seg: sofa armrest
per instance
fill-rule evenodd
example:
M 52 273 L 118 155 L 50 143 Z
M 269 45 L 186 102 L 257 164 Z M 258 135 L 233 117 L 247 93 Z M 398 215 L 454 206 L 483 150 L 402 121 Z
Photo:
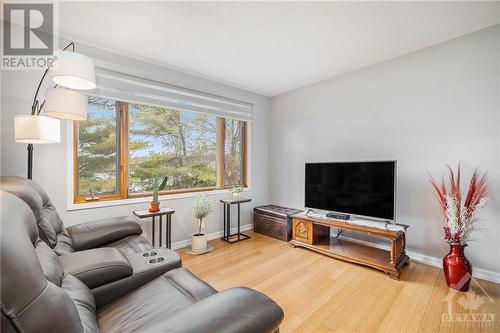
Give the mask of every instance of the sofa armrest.
M 167 318 L 156 323 L 152 326 L 147 328 L 146 332 L 157 333 L 163 332 L 176 333 L 207 333 L 211 332 L 226 333 L 271 333 L 277 331 L 283 319 L 284 315 L 283 311 L 273 300 L 261 293 L 251 289 L 243 287 L 239 287 L 226 290 L 208 297 Z
M 119 280 L 129 277 L 133 274 L 133 269 L 128 260 L 117 248 L 98 248 L 75 252 L 59 256 L 59 261 L 65 273 L 68 273 L 79 279 L 91 289 Z
M 129 216 L 123 216 L 121 217 L 109 218 L 83 223 L 66 228 L 73 241 L 74 247 L 77 251 L 89 249 L 102 246 L 132 235 L 138 235 L 142 234 L 142 230 L 135 217 Z

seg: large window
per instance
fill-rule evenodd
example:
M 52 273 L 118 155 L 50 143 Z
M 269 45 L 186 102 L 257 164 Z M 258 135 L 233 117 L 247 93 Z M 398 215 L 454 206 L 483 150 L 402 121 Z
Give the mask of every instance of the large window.
M 88 103 L 88 121 L 80 122 L 78 130 L 78 145 L 77 150 L 78 162 L 76 166 L 77 183 L 76 190 L 77 196 L 82 197 L 110 196 L 120 194 L 120 188 L 119 173 L 120 165 L 119 136 L 119 110 L 120 104 L 114 101 L 100 98 L 89 97 Z
M 243 122 L 236 120 L 229 119 L 225 121 L 225 127 L 224 131 L 225 135 L 224 154 L 224 165 L 225 169 L 224 180 L 226 184 L 238 184 L 242 178 L 245 171 L 244 169 L 243 156 L 245 140 L 244 137 L 245 129 L 245 125 Z
M 97 97 L 89 97 L 88 119 L 75 124 L 75 202 L 82 202 L 118 199 L 151 195 L 155 178 L 163 187 L 161 193 L 173 193 L 227 188 L 238 184 L 246 186 L 246 122 L 237 120 L 223 118 L 203 113 L 161 108 L 144 105 L 124 103 Z

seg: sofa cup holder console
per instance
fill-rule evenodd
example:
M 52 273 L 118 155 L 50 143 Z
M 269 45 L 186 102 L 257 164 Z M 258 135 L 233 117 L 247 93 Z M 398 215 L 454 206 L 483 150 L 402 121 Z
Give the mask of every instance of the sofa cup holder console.
M 148 261 L 149 264 L 157 264 L 162 262 L 166 259 L 163 257 L 158 257 L 150 259 Z
M 151 251 L 144 252 L 142 255 L 142 256 L 147 258 L 152 257 L 154 257 L 158 255 L 158 251 L 154 250 L 149 250 Z

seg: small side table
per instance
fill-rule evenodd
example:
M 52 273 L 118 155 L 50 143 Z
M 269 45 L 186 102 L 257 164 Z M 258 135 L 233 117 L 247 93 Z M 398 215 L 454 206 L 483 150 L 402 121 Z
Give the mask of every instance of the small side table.
M 152 242 L 153 248 L 155 245 L 155 217 L 159 217 L 159 246 L 162 247 L 162 226 L 163 224 L 162 217 L 166 215 L 166 233 L 165 237 L 166 241 L 166 247 L 170 249 L 171 247 L 171 220 L 172 216 L 176 211 L 169 208 L 162 208 L 157 212 L 149 212 L 149 210 L 133 211 L 134 215 L 141 219 L 146 218 L 152 218 Z
M 221 239 L 226 241 L 230 243 L 235 243 L 243 240 L 250 239 L 251 237 L 240 232 L 240 203 L 251 202 L 251 199 L 240 198 L 238 199 L 221 199 L 220 201 L 224 206 L 224 219 L 223 221 L 224 225 L 224 229 L 223 236 Z M 237 204 L 238 215 L 237 213 L 238 218 L 237 229 L 237 233 L 230 235 L 231 225 L 230 221 L 231 217 L 230 209 L 233 204 Z M 232 240 L 229 238 L 237 236 L 237 239 Z

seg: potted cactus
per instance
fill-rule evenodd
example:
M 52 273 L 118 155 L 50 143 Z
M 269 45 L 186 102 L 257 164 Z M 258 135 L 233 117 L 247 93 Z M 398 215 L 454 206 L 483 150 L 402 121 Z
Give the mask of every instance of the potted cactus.
M 159 191 L 163 190 L 165 188 L 167 181 L 167 177 L 166 175 L 161 184 L 158 183 L 158 177 L 156 174 L 153 179 L 153 196 L 149 210 L 151 212 L 157 212 L 160 210 L 159 205 L 160 207 L 159 196 Z
M 198 220 L 198 224 L 197 233 L 192 236 L 191 249 L 192 253 L 200 253 L 207 252 L 208 247 L 206 234 L 202 233 L 202 229 L 204 228 L 204 219 L 212 212 L 213 208 L 213 201 L 208 198 L 204 195 L 199 195 L 195 200 L 193 205 L 194 213 L 194 217 Z
M 157 179 L 157 177 L 155 177 L 153 181 L 153 197 L 150 206 L 149 211 L 152 212 L 157 212 L 160 210 L 159 207 L 160 203 L 158 198 L 159 192 L 159 187 Z

